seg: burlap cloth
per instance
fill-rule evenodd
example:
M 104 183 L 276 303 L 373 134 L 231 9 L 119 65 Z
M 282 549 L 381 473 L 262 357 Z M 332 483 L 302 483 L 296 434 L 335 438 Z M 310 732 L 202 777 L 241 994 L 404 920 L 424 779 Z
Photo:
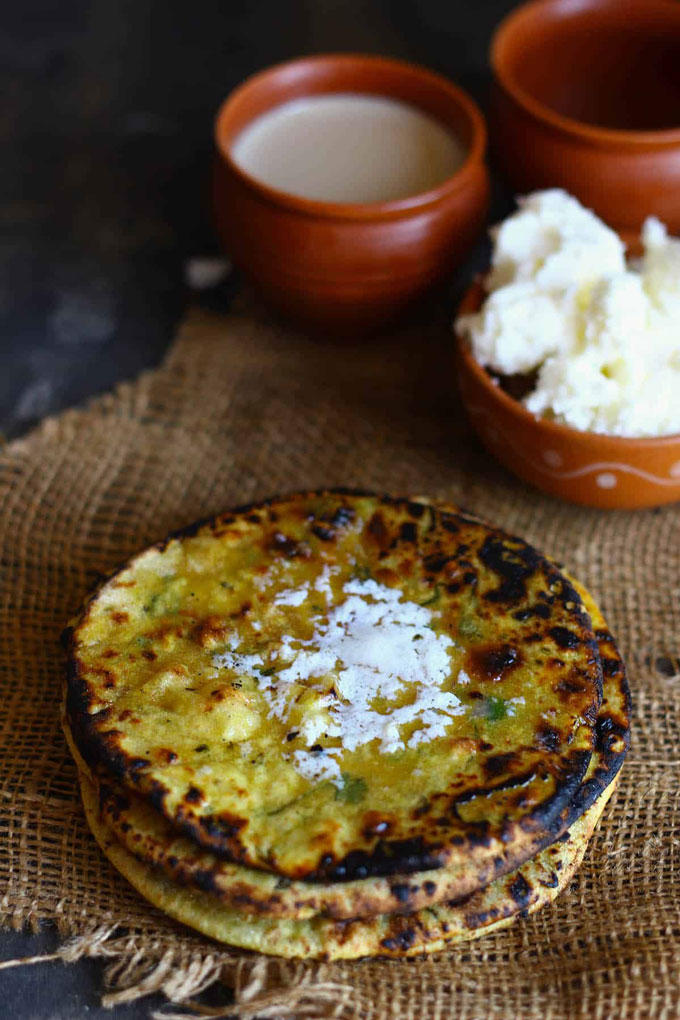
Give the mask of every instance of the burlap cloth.
M 162 990 L 184 1015 L 195 1015 L 188 1001 L 217 979 L 235 990 L 236 1006 L 217 1011 L 220 1016 L 395 1018 L 668 1018 L 680 1016 L 680 519 L 677 508 L 635 513 L 597 512 L 566 506 L 525 488 L 484 455 L 458 410 L 453 382 L 450 335 L 443 317 L 398 336 L 348 348 L 308 342 L 247 309 L 224 316 L 198 311 L 190 313 L 163 367 L 80 410 L 68 412 L 5 448 L 0 457 L 0 664 L 1 668 L 0 825 L 1 919 L 14 927 L 54 921 L 69 941 L 60 955 L 69 960 L 85 954 L 108 957 L 108 1004 Z M 146 904 L 104 860 L 84 822 L 74 769 L 58 726 L 58 708 L 63 665 L 57 638 L 98 575 L 169 530 L 244 501 L 297 487 L 347 485 L 456 500 L 526 537 L 563 562 L 588 585 L 604 608 L 628 662 L 634 701 L 633 746 L 618 793 L 610 804 L 577 878 L 555 905 L 508 931 L 418 961 L 286 965 L 219 946 L 171 922 Z

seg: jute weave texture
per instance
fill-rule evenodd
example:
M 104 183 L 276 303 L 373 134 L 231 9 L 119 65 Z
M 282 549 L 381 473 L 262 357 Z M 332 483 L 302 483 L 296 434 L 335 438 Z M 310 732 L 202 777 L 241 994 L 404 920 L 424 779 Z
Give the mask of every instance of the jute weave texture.
M 254 1017 L 340 1016 L 365 1020 L 479 1020 L 483 1018 L 676 1018 L 680 1016 L 680 518 L 678 507 L 635 513 L 604 513 L 567 506 L 530 491 L 494 464 L 477 443 L 457 407 L 448 325 L 442 320 L 408 328 L 398 336 L 349 347 L 305 340 L 245 308 L 228 316 L 192 311 L 161 368 L 78 411 L 47 421 L 32 434 L 6 447 L 0 456 L 0 920 L 16 927 L 54 921 L 66 938 L 65 960 L 85 954 L 108 957 L 109 1004 L 161 990 L 176 1004 L 166 1015 L 194 1015 L 191 999 L 217 979 L 235 989 L 236 1004 L 210 1015 Z M 180 928 L 147 905 L 104 860 L 84 822 L 74 771 L 57 722 L 63 668 L 58 634 L 98 578 L 137 549 L 190 521 L 277 492 L 326 485 L 347 485 L 456 501 L 532 541 L 575 573 L 600 601 L 627 660 L 634 701 L 632 750 L 620 784 L 573 884 L 554 906 L 507 931 L 420 961 L 291 965 L 229 950 Z

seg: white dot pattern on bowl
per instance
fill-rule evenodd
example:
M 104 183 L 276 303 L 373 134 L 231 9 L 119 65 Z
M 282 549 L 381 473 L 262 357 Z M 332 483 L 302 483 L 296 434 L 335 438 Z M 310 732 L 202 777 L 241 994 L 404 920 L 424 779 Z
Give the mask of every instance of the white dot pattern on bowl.
M 514 443 L 508 434 L 498 430 L 487 420 L 493 416 L 488 409 L 469 400 L 465 408 L 472 419 L 478 432 L 489 444 L 492 448 L 500 447 L 498 455 L 502 459 L 505 451 L 510 451 L 532 467 L 536 471 L 547 477 L 567 480 L 592 477 L 594 483 L 599 489 L 612 490 L 617 488 L 621 479 L 630 476 L 639 478 L 653 485 L 677 491 L 680 486 L 680 461 L 676 461 L 667 468 L 667 473 L 659 475 L 632 464 L 616 461 L 604 461 L 582 465 L 565 469 L 563 457 L 558 451 L 551 449 L 541 451 L 538 458 L 534 457 L 520 445 Z

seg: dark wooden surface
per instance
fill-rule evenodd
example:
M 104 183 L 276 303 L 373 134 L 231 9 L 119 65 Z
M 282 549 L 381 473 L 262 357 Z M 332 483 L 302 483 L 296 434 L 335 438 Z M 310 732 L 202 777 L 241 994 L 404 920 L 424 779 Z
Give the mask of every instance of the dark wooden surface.
M 198 0 L 27 0 L 4 5 L 0 14 L 0 142 L 2 146 L 0 252 L 0 431 L 6 438 L 24 433 L 42 417 L 78 403 L 159 362 L 188 298 L 182 269 L 188 257 L 217 253 L 206 196 L 213 115 L 224 95 L 246 75 L 275 61 L 311 53 L 342 50 L 381 53 L 420 62 L 449 76 L 485 104 L 488 83 L 487 50 L 495 23 L 515 5 L 506 0 Z M 0 972 L 0 1016 L 46 1020 L 147 1017 L 150 1001 L 105 1012 L 97 1005 L 102 966 L 92 960 L 69 966 L 53 963 Z M 52 951 L 59 941 L 49 929 L 40 935 L 0 933 L 0 960 Z

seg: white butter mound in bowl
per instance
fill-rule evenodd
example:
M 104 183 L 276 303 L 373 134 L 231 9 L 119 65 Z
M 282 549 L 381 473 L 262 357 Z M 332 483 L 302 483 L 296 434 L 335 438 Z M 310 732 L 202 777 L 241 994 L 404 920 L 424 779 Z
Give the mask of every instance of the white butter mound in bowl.
M 645 222 L 642 232 L 643 256 L 634 263 L 626 264 L 624 245 L 619 236 L 566 192 L 553 189 L 532 194 L 519 201 L 519 210 L 491 232 L 494 246 L 490 272 L 485 281 L 486 298 L 479 312 L 459 317 L 455 325 L 458 334 L 469 341 L 474 358 L 483 366 L 500 377 L 536 373 L 536 383 L 522 401 L 530 412 L 578 429 L 622 437 L 651 437 L 680 433 L 680 240 L 669 238 L 665 227 L 653 217 Z

